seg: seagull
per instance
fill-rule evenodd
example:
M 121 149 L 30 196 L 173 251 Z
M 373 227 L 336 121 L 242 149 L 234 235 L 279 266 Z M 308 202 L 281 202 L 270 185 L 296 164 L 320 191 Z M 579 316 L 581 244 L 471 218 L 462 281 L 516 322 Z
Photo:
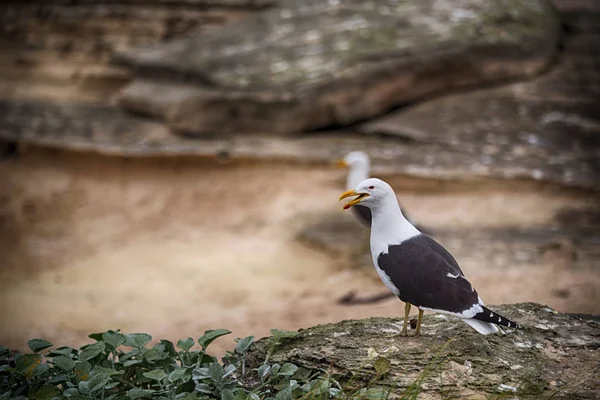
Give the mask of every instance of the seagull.
M 336 164 L 339 167 L 343 167 L 348 168 L 348 173 L 346 179 L 346 190 L 350 190 L 356 187 L 361 182 L 369 178 L 370 168 L 370 158 L 364 151 L 353 151 L 348 153 L 345 157 L 337 161 Z M 360 205 L 355 205 L 350 211 L 361 225 L 367 228 L 371 228 L 371 211 L 368 207 Z M 419 226 L 420 230 L 426 233 L 431 233 L 429 230 Z
M 336 165 L 340 167 L 344 167 L 348 168 L 348 173 L 346 179 L 346 191 L 354 188 L 361 182 L 369 177 L 370 165 L 370 160 L 368 155 L 361 151 L 352 151 L 345 156 L 344 158 L 337 161 Z M 351 209 L 352 214 L 361 225 L 367 228 L 371 228 L 371 212 L 368 207 L 357 205 Z
M 428 310 L 455 316 L 461 319 L 481 334 L 485 335 L 499 332 L 498 325 L 514 328 L 520 327 L 515 323 L 485 307 L 477 292 L 465 276 L 454 257 L 442 246 L 429 236 L 423 234 L 408 221 L 402 213 L 393 188 L 388 183 L 376 178 L 370 178 L 361 182 L 353 189 L 347 191 L 340 196 L 339 200 L 355 197 L 343 206 L 344 211 L 359 204 L 370 209 L 372 217 L 370 244 L 373 263 L 381 279 L 387 288 L 405 303 L 405 317 L 401 335 L 407 335 L 407 322 L 412 304 L 419 309 L 416 332 L 419 336 L 423 311 Z

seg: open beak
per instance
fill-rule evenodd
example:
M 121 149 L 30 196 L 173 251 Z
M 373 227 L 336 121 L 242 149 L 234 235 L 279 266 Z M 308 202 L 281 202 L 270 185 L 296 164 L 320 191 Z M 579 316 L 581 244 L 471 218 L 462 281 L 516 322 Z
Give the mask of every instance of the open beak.
M 348 167 L 348 164 L 342 159 L 335 161 L 335 166 L 340 168 L 344 168 Z
M 367 193 L 359 193 L 354 190 L 350 190 L 348 191 L 343 193 L 340 197 L 338 201 L 340 201 L 343 199 L 350 197 L 357 196 L 356 198 L 350 201 L 344 205 L 343 209 L 346 210 L 355 205 L 361 202 L 362 199 L 369 196 L 369 194 Z

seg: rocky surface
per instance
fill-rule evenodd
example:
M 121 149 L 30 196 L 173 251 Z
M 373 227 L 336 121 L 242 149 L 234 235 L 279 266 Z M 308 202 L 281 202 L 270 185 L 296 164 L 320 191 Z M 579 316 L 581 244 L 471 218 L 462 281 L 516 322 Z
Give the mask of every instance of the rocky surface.
M 377 115 L 395 106 L 448 89 L 509 79 L 533 77 L 546 67 L 556 53 L 559 34 L 559 18 L 547 0 L 512 1 L 452 0 L 418 0 L 399 2 L 387 0 L 333 2 L 315 1 L 286 1 L 283 8 L 254 14 L 233 25 L 204 34 L 176 40 L 158 46 L 121 53 L 116 59 L 135 68 L 137 78 L 120 93 L 119 103 L 127 109 L 160 118 L 173 128 L 196 136 L 245 132 L 271 132 L 286 134 L 333 125 L 344 125 Z
M 481 169 L 500 169 L 515 175 L 530 174 L 533 179 L 542 179 L 545 174 L 553 175 L 557 180 L 566 182 L 580 178 L 593 180 L 600 175 L 600 76 L 600 35 L 591 33 L 591 28 L 584 33 L 571 35 L 565 38 L 559 60 L 551 71 L 533 81 L 517 83 L 501 87 L 446 96 L 403 109 L 361 125 L 359 130 L 368 134 L 390 135 L 415 143 L 441 145 L 455 153 L 464 153 L 471 164 Z M 440 155 L 433 154 L 423 159 L 424 164 L 439 165 Z
M 403 319 L 374 318 L 347 321 L 300 330 L 299 335 L 275 347 L 269 338 L 260 340 L 248 358 L 248 367 L 258 368 L 270 350 L 270 362 L 291 362 L 308 369 L 330 371 L 346 388 L 367 386 L 390 392 L 390 399 L 397 399 L 419 386 L 419 399 L 466 398 L 482 399 L 497 396 L 511 396 L 518 398 L 596 399 L 600 394 L 598 354 L 600 350 L 600 318 L 592 316 L 562 314 L 542 305 L 530 303 L 490 307 L 521 324 L 523 329 L 503 335 L 482 336 L 458 319 L 439 315 L 426 315 L 423 320 L 422 336 L 399 337 Z
M 0 139 L 125 156 L 223 156 L 230 159 L 286 160 L 296 162 L 327 163 L 351 150 L 363 149 L 372 156 L 373 174 L 387 179 L 401 175 L 448 180 L 474 181 L 480 178 L 531 179 L 572 187 L 596 189 L 600 185 L 598 128 L 600 124 L 596 110 L 600 108 L 600 54 L 596 45 L 600 40 L 600 14 L 585 1 L 556 3 L 563 10 L 562 19 L 567 30 L 559 56 L 546 73 L 531 81 L 429 99 L 359 125 L 288 136 L 263 134 L 251 135 L 241 133 L 224 136 L 214 132 L 199 139 L 173 134 L 168 126 L 159 121 L 130 114 L 110 104 L 107 96 L 129 79 L 127 70 L 117 70 L 125 75 L 109 84 L 107 80 L 99 77 L 94 85 L 85 85 L 74 76 L 55 80 L 51 87 L 38 81 L 46 65 L 54 73 L 52 57 L 21 71 L 15 65 L 0 81 L 7 89 L 0 92 Z M 170 97 L 164 91 L 157 97 L 150 95 L 160 80 L 154 79 L 149 86 L 136 81 L 149 90 L 147 107 L 157 113 L 167 110 Z M 69 7 L 62 5 L 61 14 L 54 14 L 58 24 L 42 24 L 51 38 L 67 25 Z M 83 23 L 77 32 L 85 43 L 93 30 L 86 31 Z M 65 62 L 73 66 L 80 51 L 65 55 Z M 72 87 L 77 94 L 66 99 L 56 94 Z M 129 33 L 132 42 L 143 41 L 132 27 Z M 35 21 L 43 21 L 42 13 L 38 9 Z M 45 50 L 45 42 L 34 42 L 35 46 Z M 220 8 L 230 13 L 241 8 Z M 170 12 L 185 12 L 178 8 L 169 8 Z M 28 26 L 23 22 L 13 22 L 19 26 Z M 141 1 L 135 5 L 150 7 Z M 78 3 L 78 9 L 89 3 Z M 159 43 L 159 35 L 151 38 Z M 21 43 L 15 35 L 15 45 Z M 189 87 L 190 93 L 198 89 Z
M 184 35 L 201 33 L 237 20 L 251 12 L 273 5 L 273 1 L 265 0 L 129 0 L 116 2 L 111 0 L 77 1 L 51 0 L 9 1 L 0 3 L 0 56 L 4 62 L 0 65 L 0 90 L 2 98 L 42 98 L 54 101 L 86 101 L 105 102 L 124 84 L 131 78 L 130 70 L 109 64 L 113 53 L 136 47 L 151 45 Z

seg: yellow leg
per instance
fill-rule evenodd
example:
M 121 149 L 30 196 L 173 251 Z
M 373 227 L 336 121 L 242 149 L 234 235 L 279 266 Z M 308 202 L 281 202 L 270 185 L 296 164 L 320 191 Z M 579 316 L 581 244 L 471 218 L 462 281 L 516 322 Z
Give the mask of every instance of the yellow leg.
M 405 316 L 403 326 L 403 328 L 400 334 L 402 336 L 407 336 L 407 327 L 409 315 L 411 308 L 411 304 L 407 302 L 405 304 Z
M 421 323 L 423 314 L 423 310 L 419 309 L 418 315 L 417 324 L 415 335 L 419 335 L 420 333 Z

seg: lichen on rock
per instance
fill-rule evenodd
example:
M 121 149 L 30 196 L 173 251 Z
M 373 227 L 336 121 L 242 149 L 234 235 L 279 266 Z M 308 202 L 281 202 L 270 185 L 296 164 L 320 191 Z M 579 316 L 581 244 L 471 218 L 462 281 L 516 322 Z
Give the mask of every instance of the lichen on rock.
M 600 384 L 597 379 L 600 369 L 597 359 L 600 348 L 600 318 L 591 316 L 577 316 L 559 313 L 549 307 L 533 303 L 522 303 L 491 308 L 520 323 L 523 329 L 505 334 L 483 336 L 456 318 L 443 315 L 426 315 L 423 321 L 422 336 L 399 337 L 402 319 L 378 318 L 343 321 L 300 330 L 299 335 L 274 347 L 271 338 L 260 339 L 248 358 L 249 367 L 258 367 L 270 351 L 270 362 L 292 362 L 305 368 L 330 372 L 347 385 L 358 387 L 368 385 L 390 391 L 392 399 L 397 398 L 419 382 L 419 398 L 438 399 L 451 397 L 486 398 L 485 396 L 501 396 L 505 391 L 519 398 L 552 398 L 593 399 L 600 393 Z M 389 371 L 383 374 L 377 372 L 375 363 L 382 358 L 389 361 Z

